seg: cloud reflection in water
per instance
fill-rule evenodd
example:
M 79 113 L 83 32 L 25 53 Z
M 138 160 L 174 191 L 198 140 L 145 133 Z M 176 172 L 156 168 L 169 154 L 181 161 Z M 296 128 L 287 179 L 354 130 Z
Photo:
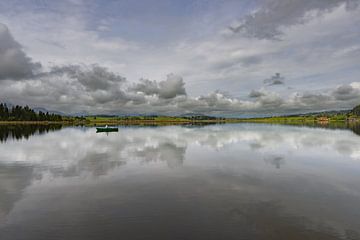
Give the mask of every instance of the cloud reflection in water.
M 142 221 L 140 216 L 149 217 L 155 214 L 167 219 L 166 214 L 174 214 L 180 219 L 195 223 L 201 215 L 210 219 L 219 218 L 219 223 L 240 224 L 239 228 L 227 230 L 234 232 L 242 230 L 247 237 L 255 236 L 265 237 L 265 232 L 261 231 L 254 235 L 246 226 L 267 225 L 271 234 L 277 235 L 276 229 L 283 229 L 285 236 L 293 236 L 305 230 L 304 238 L 322 233 L 321 239 L 331 239 L 332 233 L 325 235 L 325 230 L 317 229 L 317 223 L 329 225 L 335 234 L 358 234 L 353 230 L 359 228 L 360 215 L 353 212 L 360 199 L 359 175 L 360 169 L 360 138 L 350 131 L 253 124 L 235 124 L 231 125 L 216 125 L 194 128 L 175 126 L 149 128 L 125 127 L 113 134 L 96 134 L 93 128 L 68 128 L 42 135 L 35 135 L 27 140 L 9 141 L 0 145 L 0 180 L 1 202 L 0 218 L 10 224 L 27 224 L 38 215 L 45 218 L 52 211 L 78 211 L 112 217 L 108 221 L 118 221 L 121 214 L 140 214 L 138 225 Z M 56 197 L 62 205 L 54 210 L 49 203 Z M 111 209 L 115 211 L 125 211 L 119 215 L 104 214 Z M 195 211 L 194 215 L 183 215 L 188 211 Z M 84 201 L 91 205 L 77 206 Z M 25 216 L 22 212 L 35 209 Z M 130 226 L 122 222 L 123 227 Z M 182 222 L 179 227 L 186 227 Z M 42 211 L 36 211 L 41 206 Z

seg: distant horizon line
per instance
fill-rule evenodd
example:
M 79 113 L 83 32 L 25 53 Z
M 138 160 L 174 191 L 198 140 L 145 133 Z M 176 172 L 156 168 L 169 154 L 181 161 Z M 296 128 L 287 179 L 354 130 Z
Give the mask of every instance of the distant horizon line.
M 145 117 L 154 116 L 175 117 L 198 116 L 204 116 L 222 118 L 244 118 L 242 119 L 251 118 L 255 118 L 278 117 L 286 117 L 304 115 L 311 114 L 332 113 L 336 112 L 343 113 L 352 111 L 357 105 L 352 108 L 328 109 L 327 111 L 326 109 L 317 111 L 292 112 L 284 113 L 254 113 L 234 114 L 236 113 L 228 114 L 222 114 L 200 113 L 193 112 L 183 113 L 176 113 L 172 114 L 160 113 L 127 113 L 129 114 L 121 113 L 91 113 L 86 111 L 74 113 L 68 113 L 61 111 L 48 109 L 44 107 L 36 107 L 27 105 L 15 104 L 8 102 L 0 102 L 0 104 L 5 104 L 9 108 L 16 106 L 20 106 L 24 107 L 27 106 L 32 109 L 36 112 L 41 112 L 60 115 L 70 117 L 95 117 L 99 116 L 110 117 L 126 117 L 147 116 Z

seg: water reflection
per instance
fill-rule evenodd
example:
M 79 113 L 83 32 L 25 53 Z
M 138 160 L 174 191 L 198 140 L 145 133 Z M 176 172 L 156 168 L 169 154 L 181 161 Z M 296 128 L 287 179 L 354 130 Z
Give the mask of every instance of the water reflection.
M 27 141 L 7 141 L 0 145 L 0 239 L 225 239 L 359 239 L 360 219 L 360 185 L 360 138 L 350 131 L 253 124 L 236 124 L 198 127 L 169 126 L 165 127 L 121 127 L 118 133 L 107 134 L 97 134 L 93 128 L 67 128 L 41 135 L 35 135 Z
M 5 217 L 8 213 L 13 207 L 15 203 L 21 198 L 22 194 L 22 190 L 31 184 L 33 176 L 33 168 L 30 166 L 13 165 L 15 166 L 4 164 L 0 164 L 0 222 L 5 219 Z
M 62 124 L 41 125 L 23 124 L 5 125 L 1 125 L 0 123 L 0 142 L 3 142 L 9 139 L 14 139 L 19 140 L 23 138 L 27 139 L 31 136 L 37 134 L 43 134 L 52 131 L 58 130 L 62 128 Z
M 285 162 L 285 161 L 283 156 L 268 156 L 264 158 L 264 160 L 265 162 L 270 164 L 274 166 L 278 169 L 280 169 L 280 166 L 286 163 Z
M 323 128 L 328 129 L 346 129 L 350 130 L 355 133 L 355 134 L 360 135 L 360 123 L 354 122 L 330 122 L 324 123 L 310 122 L 304 123 L 300 122 L 296 122 L 292 123 L 286 123 L 285 125 L 303 127 Z M 279 124 L 283 124 L 281 123 L 276 123 Z
M 144 148 L 136 149 L 134 152 L 134 156 L 142 159 L 146 162 L 159 161 L 164 161 L 168 164 L 166 165 L 171 168 L 180 166 L 183 164 L 186 147 L 184 146 L 177 146 L 176 144 L 172 143 L 160 143 L 160 145 L 154 146 L 145 146 Z

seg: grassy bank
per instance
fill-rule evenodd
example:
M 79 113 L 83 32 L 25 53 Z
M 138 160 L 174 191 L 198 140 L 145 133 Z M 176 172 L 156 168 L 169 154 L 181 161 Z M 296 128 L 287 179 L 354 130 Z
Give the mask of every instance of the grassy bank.
M 61 125 L 73 125 L 84 124 L 87 122 L 85 121 L 0 121 L 0 125 L 54 125 L 56 124 Z
M 165 125 L 188 124 L 205 124 L 226 123 L 235 122 L 235 119 L 218 118 L 208 117 L 204 117 L 201 119 L 193 117 L 193 118 L 162 116 L 151 117 L 145 116 L 133 116 L 129 117 L 86 117 L 87 123 L 93 125 L 143 125 Z
M 56 121 L 0 121 L 0 125 L 13 125 L 20 124 L 27 125 L 25 124 L 32 125 L 30 124 L 43 125 L 59 124 L 66 125 L 87 125 L 91 126 L 112 125 L 170 125 L 193 124 L 209 124 L 224 123 L 237 122 L 233 119 L 205 119 L 199 120 L 201 119 L 194 120 L 182 118 L 172 117 L 162 117 L 154 119 L 134 118 L 130 118 L 126 119 L 122 118 L 111 117 L 105 118 L 107 117 L 98 118 L 94 119 L 93 117 L 87 117 L 87 118 L 80 120 Z
M 351 129 L 358 134 L 359 133 L 360 119 L 359 117 L 350 116 L 340 116 L 342 117 L 336 116 L 325 117 L 303 116 L 290 116 L 286 117 L 275 117 L 259 118 L 241 119 L 237 122 L 252 123 L 261 123 L 265 124 L 284 125 L 300 126 L 317 127 L 325 128 L 340 129 Z
M 360 117 L 354 116 L 346 116 L 342 115 L 344 116 L 328 116 L 324 117 L 324 116 L 319 117 L 311 116 L 287 116 L 271 117 L 259 118 L 237 119 L 241 122 L 249 122 L 268 123 L 301 123 L 305 124 L 310 123 L 324 124 L 333 123 L 343 123 L 356 122 L 360 122 Z
M 337 124 L 360 123 L 360 117 L 345 115 L 335 115 L 333 116 L 282 116 L 258 118 L 219 118 L 203 116 L 191 117 L 152 116 L 142 116 L 120 117 L 115 116 L 113 117 L 100 117 L 96 116 L 80 117 L 65 117 L 60 121 L 0 121 L 0 124 L 4 125 L 15 124 L 27 124 L 48 125 L 52 124 L 73 125 L 87 125 L 91 126 L 112 125 L 170 125 L 193 124 L 205 124 L 228 123 L 241 123 L 239 122 L 256 123 L 302 125 L 318 125 Z

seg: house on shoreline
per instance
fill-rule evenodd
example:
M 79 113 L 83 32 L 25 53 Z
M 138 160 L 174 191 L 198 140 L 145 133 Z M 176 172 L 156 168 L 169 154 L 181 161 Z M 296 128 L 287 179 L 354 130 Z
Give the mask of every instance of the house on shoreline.
M 330 119 L 329 117 L 323 117 L 325 116 L 316 118 L 316 121 L 322 124 L 325 123 L 329 123 Z

